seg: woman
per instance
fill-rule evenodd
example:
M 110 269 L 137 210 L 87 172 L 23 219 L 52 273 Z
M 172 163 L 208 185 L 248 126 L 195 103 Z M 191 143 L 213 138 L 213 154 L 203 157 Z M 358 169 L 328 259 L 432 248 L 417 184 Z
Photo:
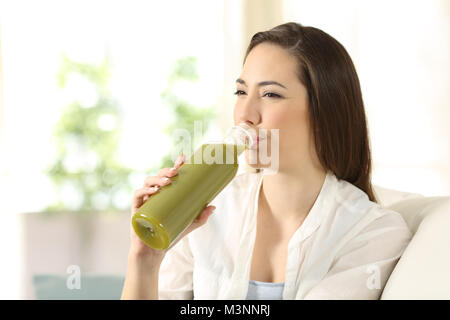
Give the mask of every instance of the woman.
M 199 216 L 173 247 L 161 252 L 145 246 L 131 230 L 132 238 L 126 279 L 122 295 L 124 299 L 378 299 L 386 282 L 412 235 L 398 213 L 380 207 L 376 202 L 370 181 L 371 158 L 364 107 L 358 77 L 351 59 L 342 45 L 321 30 L 294 23 L 287 23 L 254 35 L 247 50 L 241 75 L 236 82 L 237 99 L 234 111 L 234 123 L 244 122 L 255 129 L 279 129 L 279 164 L 276 173 L 265 174 L 265 169 L 237 176 Z M 180 156 L 173 169 L 163 168 L 156 177 L 147 177 L 143 188 L 134 193 L 132 213 L 161 186 L 167 185 L 185 159 Z M 260 170 L 264 166 L 258 163 L 250 165 Z M 218 211 L 209 219 L 215 207 Z

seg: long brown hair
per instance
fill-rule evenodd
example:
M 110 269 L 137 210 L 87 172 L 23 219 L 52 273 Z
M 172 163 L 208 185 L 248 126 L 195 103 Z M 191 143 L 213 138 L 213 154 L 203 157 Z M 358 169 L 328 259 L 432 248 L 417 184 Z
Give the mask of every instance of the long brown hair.
M 311 127 L 313 131 L 316 151 L 320 162 L 324 168 L 332 171 L 338 179 L 346 180 L 364 191 L 371 201 L 377 202 L 373 192 L 371 181 L 371 155 L 366 117 L 359 80 L 353 62 L 345 49 L 336 39 L 319 29 L 292 22 L 274 27 L 267 31 L 254 34 L 247 49 L 244 61 L 251 50 L 257 45 L 263 42 L 269 42 L 280 46 L 285 49 L 296 58 L 298 63 L 297 76 L 308 92 L 308 104 Z

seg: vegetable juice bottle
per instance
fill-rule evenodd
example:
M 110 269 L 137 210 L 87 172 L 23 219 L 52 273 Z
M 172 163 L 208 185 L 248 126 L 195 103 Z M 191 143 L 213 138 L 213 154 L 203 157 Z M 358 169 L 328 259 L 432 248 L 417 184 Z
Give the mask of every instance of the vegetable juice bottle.
M 224 139 L 218 143 L 207 143 L 200 146 L 178 170 L 178 174 L 171 178 L 171 184 L 162 187 L 143 204 L 132 217 L 132 224 L 136 233 L 145 244 L 156 249 L 167 249 L 176 239 L 223 189 L 232 181 L 238 170 L 238 156 L 246 149 L 253 145 L 255 141 L 251 134 L 251 128 L 243 122 L 230 129 Z

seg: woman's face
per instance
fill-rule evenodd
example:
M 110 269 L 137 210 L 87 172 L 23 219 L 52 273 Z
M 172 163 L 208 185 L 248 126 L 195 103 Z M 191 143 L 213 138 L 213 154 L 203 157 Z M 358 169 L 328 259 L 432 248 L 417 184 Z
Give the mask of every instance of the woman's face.
M 267 143 L 268 155 L 274 158 L 274 152 L 278 152 L 279 158 L 279 166 L 275 169 L 284 171 L 301 166 L 310 165 L 316 155 L 309 123 L 308 102 L 307 90 L 297 77 L 296 72 L 298 68 L 296 59 L 280 46 L 265 42 L 258 45 L 251 50 L 245 61 L 242 72 L 236 82 L 236 92 L 237 98 L 234 110 L 234 124 L 245 122 L 257 131 L 261 129 L 267 129 L 267 139 L 259 143 L 258 152 L 263 148 L 262 143 Z M 249 153 L 253 152 L 250 159 L 254 159 L 255 151 L 246 150 L 246 160 L 253 168 L 270 167 L 262 161 L 249 161 Z M 272 144 L 276 141 L 274 134 L 270 129 L 279 129 L 278 146 Z

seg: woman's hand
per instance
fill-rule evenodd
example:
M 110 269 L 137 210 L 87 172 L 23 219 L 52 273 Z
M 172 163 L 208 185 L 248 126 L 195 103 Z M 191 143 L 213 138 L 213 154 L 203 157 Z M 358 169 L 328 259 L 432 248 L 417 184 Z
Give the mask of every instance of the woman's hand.
M 209 217 L 213 212 L 215 208 L 214 206 L 209 206 L 205 208 L 193 222 L 168 249 L 162 250 L 153 249 L 140 240 L 140 239 L 136 234 L 133 227 L 131 225 L 131 241 L 130 254 L 141 257 L 150 258 L 154 263 L 159 264 L 162 262 L 166 252 L 176 244 L 180 240 L 189 233 L 206 223 Z M 133 215 L 146 201 L 162 187 L 171 183 L 170 178 L 177 175 L 178 170 L 184 163 L 185 159 L 184 155 L 180 155 L 176 161 L 173 168 L 162 168 L 156 176 L 150 176 L 146 177 L 143 187 L 135 191 L 133 195 L 131 214 Z
M 158 299 L 158 284 L 159 270 L 163 259 L 167 251 L 171 248 L 181 239 L 189 233 L 206 223 L 215 208 L 214 206 L 209 206 L 204 209 L 192 223 L 177 239 L 167 250 L 160 250 L 154 249 L 146 245 L 136 234 L 132 225 L 130 230 L 131 240 L 130 250 L 128 258 L 127 274 L 122 292 L 121 299 Z M 131 213 L 132 215 L 154 194 L 162 187 L 170 183 L 170 178 L 176 175 L 178 170 L 183 164 L 185 160 L 184 155 L 180 155 L 176 161 L 173 168 L 162 168 L 156 176 L 150 176 L 145 179 L 144 186 L 134 192 Z

